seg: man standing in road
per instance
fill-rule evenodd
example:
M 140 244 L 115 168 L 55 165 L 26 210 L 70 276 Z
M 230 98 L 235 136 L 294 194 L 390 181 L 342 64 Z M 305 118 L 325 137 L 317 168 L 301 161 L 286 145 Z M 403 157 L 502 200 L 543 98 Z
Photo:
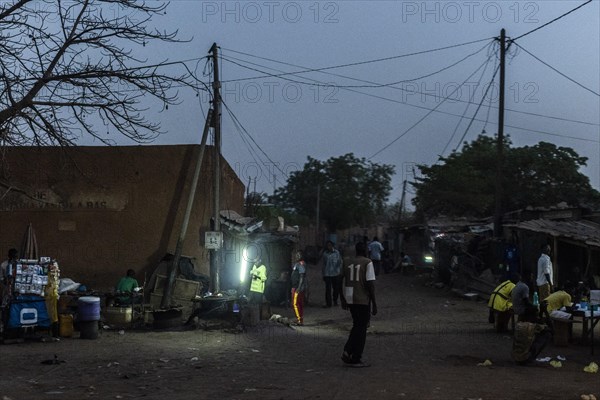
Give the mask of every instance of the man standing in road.
M 375 296 L 375 286 L 374 288 L 375 274 L 373 264 L 366 256 L 366 247 L 364 243 L 360 242 L 355 245 L 356 256 L 345 258 L 344 263 L 343 279 L 342 290 L 340 294 L 341 304 L 343 309 L 349 309 L 352 315 L 353 325 L 343 351 L 342 360 L 351 367 L 367 367 L 370 366 L 362 361 L 362 356 L 366 340 L 367 329 L 370 319 L 369 314 L 377 315 L 377 306 Z
M 375 275 L 379 275 L 381 267 L 382 252 L 384 251 L 384 247 L 378 240 L 376 235 L 368 245 L 369 256 L 373 263 Z
M 297 251 L 295 254 L 295 262 L 292 269 L 291 278 L 291 299 L 292 305 L 296 318 L 294 325 L 302 326 L 304 322 L 303 315 L 304 317 L 304 306 L 305 292 L 307 287 L 306 276 L 306 267 L 302 251 Z
M 322 258 L 323 266 L 322 273 L 325 284 L 325 303 L 324 307 L 328 308 L 332 306 L 332 297 L 333 299 L 333 305 L 338 306 L 339 289 L 340 287 L 339 283 L 341 272 L 341 268 L 342 260 L 339 251 L 334 246 L 333 241 L 329 240 L 326 243 L 326 247 Z
M 550 245 L 546 244 L 541 247 L 541 254 L 538 260 L 537 271 L 537 278 L 536 282 L 538 290 L 539 299 L 546 299 L 552 292 L 553 269 L 552 262 L 549 255 L 551 251 Z
M 263 295 L 265 288 L 265 284 L 267 280 L 267 270 L 266 266 L 262 263 L 262 259 L 258 257 L 253 266 L 250 272 L 251 281 L 250 286 L 250 302 L 254 304 L 263 304 Z

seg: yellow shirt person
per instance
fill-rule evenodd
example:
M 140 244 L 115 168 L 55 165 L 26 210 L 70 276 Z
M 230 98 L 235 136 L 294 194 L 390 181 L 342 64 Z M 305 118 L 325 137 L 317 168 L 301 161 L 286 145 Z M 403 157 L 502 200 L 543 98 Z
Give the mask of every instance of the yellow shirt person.
M 512 299 L 511 297 L 512 291 L 515 285 L 512 281 L 508 280 L 503 282 L 495 288 L 491 295 L 487 306 L 496 311 L 503 312 L 507 311 L 512 309 Z
M 561 290 L 553 293 L 544 299 L 545 302 L 547 302 L 547 311 L 550 312 L 562 308 L 563 306 L 568 307 L 572 306 L 571 296 L 566 292 Z
M 257 262 L 253 266 L 250 272 L 251 281 L 250 288 L 250 295 L 252 303 L 262 303 L 262 296 L 264 292 L 265 288 L 265 284 L 267 280 L 267 271 L 266 266 L 262 264 L 261 260 L 257 260 Z

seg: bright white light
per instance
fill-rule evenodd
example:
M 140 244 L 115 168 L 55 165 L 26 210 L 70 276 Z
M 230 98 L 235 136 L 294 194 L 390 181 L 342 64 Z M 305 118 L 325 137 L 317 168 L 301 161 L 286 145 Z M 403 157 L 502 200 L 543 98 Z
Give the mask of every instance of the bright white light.
M 433 256 L 429 255 L 425 255 L 424 258 L 425 263 L 433 263 Z
M 247 272 L 248 264 L 247 250 L 244 247 L 242 254 L 242 259 L 240 263 L 240 281 L 242 284 L 245 280 Z

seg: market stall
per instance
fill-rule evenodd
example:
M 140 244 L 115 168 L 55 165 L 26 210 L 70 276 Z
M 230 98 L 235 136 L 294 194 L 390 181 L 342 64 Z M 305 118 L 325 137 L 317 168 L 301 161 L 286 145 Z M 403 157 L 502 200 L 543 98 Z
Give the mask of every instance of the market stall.
M 38 328 L 49 329 L 57 320 L 56 302 L 58 295 L 54 289 L 58 283 L 58 264 L 49 257 L 42 257 L 38 259 L 20 259 L 12 262 L 7 266 L 6 275 L 6 285 L 7 297 L 3 305 L 2 336 L 6 337 L 8 333 L 12 336 L 20 337 L 27 329 Z

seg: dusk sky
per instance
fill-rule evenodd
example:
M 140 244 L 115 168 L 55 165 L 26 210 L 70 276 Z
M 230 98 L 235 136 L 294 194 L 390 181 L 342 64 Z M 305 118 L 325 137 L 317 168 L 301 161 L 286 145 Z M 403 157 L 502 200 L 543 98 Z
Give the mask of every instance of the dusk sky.
M 321 160 L 351 152 L 374 162 L 396 165 L 391 203 L 400 199 L 403 179 L 412 180 L 416 164 L 432 164 L 484 131 L 489 135 L 497 133 L 498 74 L 486 100 L 481 101 L 497 66 L 499 47 L 495 39 L 505 27 L 508 38 L 517 38 L 507 55 L 505 132 L 516 146 L 533 145 L 541 141 L 574 148 L 581 155 L 589 158 L 585 172 L 596 189 L 600 188 L 600 8 L 598 0 L 536 31 L 523 35 L 573 9 L 586 1 L 426 1 L 347 1 L 327 2 L 305 1 L 290 2 L 268 1 L 172 1 L 165 16 L 155 21 L 157 28 L 179 29 L 181 38 L 191 42 L 157 48 L 149 45 L 149 60 L 190 60 L 186 65 L 210 73 L 204 58 L 214 41 L 220 46 L 223 107 L 223 154 L 246 185 L 249 177 L 257 178 L 257 190 L 271 194 L 274 187 L 283 185 L 286 173 L 301 168 L 309 155 Z M 181 90 L 182 104 L 159 114 L 165 133 L 154 144 L 199 143 L 209 96 Z M 328 69 L 294 74 L 288 73 L 321 68 Z M 235 124 L 227 109 L 236 117 L 242 127 Z M 205 83 L 210 83 L 211 75 L 204 76 Z M 480 103 L 479 111 L 467 129 Z M 131 144 L 122 139 L 118 144 Z

